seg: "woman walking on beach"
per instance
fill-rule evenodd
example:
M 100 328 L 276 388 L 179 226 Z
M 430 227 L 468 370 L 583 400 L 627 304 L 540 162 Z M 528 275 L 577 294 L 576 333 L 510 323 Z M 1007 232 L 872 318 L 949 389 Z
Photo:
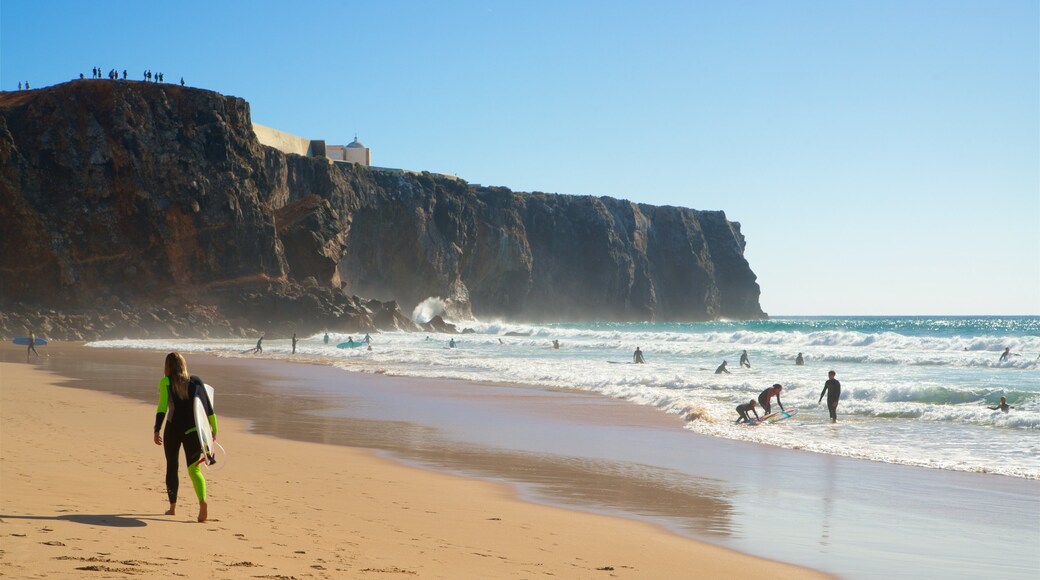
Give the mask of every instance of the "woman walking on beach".
M 189 376 L 185 359 L 178 352 L 170 352 L 165 359 L 164 376 L 159 383 L 159 398 L 154 427 L 154 441 L 156 445 L 163 445 L 166 459 L 166 483 L 170 507 L 165 515 L 175 515 L 179 485 L 177 459 L 179 449 L 183 447 L 188 473 L 199 501 L 198 522 L 205 522 L 208 516 L 206 496 L 206 482 L 200 468 L 203 458 L 202 447 L 196 432 L 191 404 L 197 392 L 201 393 L 201 398 L 214 438 L 217 433 L 217 421 L 202 381 L 196 376 Z M 166 423 L 162 437 L 159 433 L 165 417 Z

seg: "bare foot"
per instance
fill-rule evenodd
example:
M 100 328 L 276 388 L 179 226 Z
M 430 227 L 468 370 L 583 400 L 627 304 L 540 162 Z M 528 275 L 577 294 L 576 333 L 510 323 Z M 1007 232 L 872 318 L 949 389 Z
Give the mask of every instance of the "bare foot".
M 171 503 L 169 508 L 165 513 L 165 515 L 175 515 L 175 508 L 176 504 L 175 503 Z
M 207 503 L 203 501 L 204 502 L 200 502 L 200 505 L 198 517 L 198 522 L 206 522 L 208 515 L 207 507 Z

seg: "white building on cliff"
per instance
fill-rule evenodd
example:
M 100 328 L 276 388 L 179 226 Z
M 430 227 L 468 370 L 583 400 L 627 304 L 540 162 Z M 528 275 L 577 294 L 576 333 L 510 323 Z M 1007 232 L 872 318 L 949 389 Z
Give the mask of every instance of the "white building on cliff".
M 354 141 L 346 146 L 333 145 L 326 147 L 326 154 L 328 158 L 334 161 L 344 161 L 359 164 L 366 166 L 371 166 L 371 153 L 369 148 L 364 146 L 355 135 Z

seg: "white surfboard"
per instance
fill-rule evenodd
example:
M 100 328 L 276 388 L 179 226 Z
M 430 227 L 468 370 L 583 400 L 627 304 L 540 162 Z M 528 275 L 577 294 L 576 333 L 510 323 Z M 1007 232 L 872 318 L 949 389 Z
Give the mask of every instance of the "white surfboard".
M 212 465 L 216 462 L 214 448 L 214 440 L 212 430 L 200 394 L 196 393 L 193 402 L 193 410 L 196 429 L 205 459 L 207 465 Z M 204 384 L 205 394 L 208 396 L 211 408 L 213 407 L 214 394 L 214 390 L 209 384 Z

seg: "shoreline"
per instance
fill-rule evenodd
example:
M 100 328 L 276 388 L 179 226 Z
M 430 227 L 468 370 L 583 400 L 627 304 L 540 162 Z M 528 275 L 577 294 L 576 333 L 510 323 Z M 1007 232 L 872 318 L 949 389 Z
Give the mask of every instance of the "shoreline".
M 707 576 L 805 578 L 826 575 L 684 538 L 647 523 L 536 504 L 517 499 L 509 486 L 407 466 L 365 449 L 288 440 L 250 432 L 246 421 L 221 415 L 219 439 L 229 448 L 228 466 L 221 473 L 209 474 L 210 520 L 202 525 L 193 521 L 197 504 L 183 471 L 177 516 L 161 516 L 166 504 L 162 480 L 162 454 L 150 440 L 149 425 L 155 406 L 90 389 L 58 386 L 70 378 L 29 365 L 0 362 L 3 431 L 1 520 L 4 546 L 0 563 L 7 574 L 62 576 L 84 570 L 152 576 L 179 574 L 245 578 L 268 572 L 282 577 L 403 574 L 424 577 L 467 578 L 549 574 L 564 577 L 688 577 L 690 569 Z M 110 417 L 141 418 L 111 422 Z
M 253 431 L 288 438 L 366 448 L 409 465 L 512 485 L 515 495 L 535 503 L 638 520 L 722 547 L 854 577 L 870 577 L 896 571 L 938 573 L 960 578 L 996 569 L 1006 577 L 1031 577 L 1040 567 L 1027 549 L 1040 537 L 1040 525 L 1028 516 L 1040 510 L 1040 493 L 1025 480 L 891 465 L 712 438 L 691 433 L 660 411 L 596 395 L 354 373 L 325 365 L 291 364 L 286 361 L 195 354 L 188 355 L 191 372 L 224 386 L 219 405 L 226 413 L 244 404 Z M 157 351 L 116 351 L 83 348 L 82 356 L 98 368 L 74 373 L 99 380 L 116 367 L 131 382 L 106 386 L 107 390 L 149 403 L 162 354 Z M 887 561 L 891 551 L 917 553 L 918 560 L 894 570 Z M 1006 514 L 990 514 L 995 497 Z M 898 522 L 897 528 L 878 529 L 876 522 Z M 877 543 L 864 551 L 862 542 Z M 149 385 L 142 397 L 142 380 Z M 271 411 L 289 405 L 290 411 Z

